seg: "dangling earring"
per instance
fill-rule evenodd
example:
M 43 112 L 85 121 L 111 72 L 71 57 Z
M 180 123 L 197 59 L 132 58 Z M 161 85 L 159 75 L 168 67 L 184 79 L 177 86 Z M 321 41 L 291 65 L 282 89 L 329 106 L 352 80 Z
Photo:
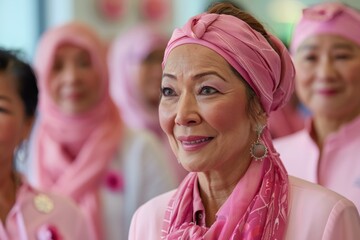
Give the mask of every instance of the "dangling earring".
M 251 158 L 252 156 L 255 160 L 255 161 L 259 160 L 261 161 L 266 157 L 268 150 L 267 148 L 261 140 L 260 138 L 263 130 L 265 127 L 265 125 L 257 128 L 256 133 L 257 131 L 257 139 L 252 145 L 250 149 Z
M 28 142 L 27 140 L 23 140 L 15 150 L 14 153 L 14 163 L 16 167 L 23 166 L 25 163 L 28 153 Z

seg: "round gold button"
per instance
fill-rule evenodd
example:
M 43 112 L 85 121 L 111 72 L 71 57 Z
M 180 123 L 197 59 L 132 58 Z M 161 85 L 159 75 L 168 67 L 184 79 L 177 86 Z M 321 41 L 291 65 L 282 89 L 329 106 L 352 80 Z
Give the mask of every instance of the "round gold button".
M 40 212 L 45 213 L 49 213 L 53 210 L 54 206 L 54 204 L 52 200 L 47 196 L 44 194 L 37 194 L 39 195 L 35 196 L 34 201 L 35 208 Z

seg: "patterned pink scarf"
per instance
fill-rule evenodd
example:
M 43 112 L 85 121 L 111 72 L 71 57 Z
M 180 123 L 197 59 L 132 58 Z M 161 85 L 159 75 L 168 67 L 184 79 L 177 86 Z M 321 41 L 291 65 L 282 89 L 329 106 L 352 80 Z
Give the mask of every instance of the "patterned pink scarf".
M 190 173 L 180 186 L 170 201 L 164 218 L 161 239 L 172 240 L 198 240 L 202 239 L 211 240 L 225 239 L 234 240 L 270 240 L 283 239 L 287 220 L 288 200 L 288 176 L 278 156 L 272 149 L 269 155 L 262 162 L 253 160 L 245 174 L 238 183 L 231 194 L 216 215 L 216 221 L 208 228 L 203 226 L 195 225 L 193 217 L 193 192 L 197 185 L 197 173 Z
M 71 23 L 52 29 L 43 36 L 38 47 L 36 62 L 40 91 L 40 120 L 35 137 L 34 148 L 33 165 L 35 176 L 35 186 L 42 190 L 51 191 L 71 197 L 78 203 L 83 210 L 92 229 L 95 239 L 101 239 L 101 217 L 99 211 L 98 191 L 108 166 L 114 155 L 120 140 L 122 124 L 116 107 L 110 98 L 108 91 L 108 79 L 105 52 L 102 43 L 95 33 L 86 26 L 78 23 Z M 103 91 L 103 96 L 97 105 L 87 112 L 75 115 L 66 115 L 58 108 L 49 95 L 48 84 L 48 77 L 53 63 L 56 50 L 63 43 L 73 44 L 87 50 L 90 54 L 93 64 L 97 69 L 102 82 L 100 91 Z M 71 159 L 64 151 L 65 146 L 75 146 L 77 150 L 77 158 Z
M 248 240 L 264 239 L 268 240 L 283 239 L 287 221 L 288 199 L 288 177 L 286 171 L 273 147 L 269 132 L 265 128 L 262 138 L 269 151 L 268 156 L 261 163 L 253 161 L 247 171 L 216 215 L 216 220 L 209 228 L 196 225 L 193 219 L 193 194 L 197 181 L 197 173 L 191 173 L 182 183 L 170 202 L 163 222 L 162 239 L 173 240 L 177 239 L 188 240 L 204 239 L 211 240 L 219 239 Z M 192 43 L 208 47 L 223 57 L 230 65 L 236 69 L 256 93 L 264 110 L 267 114 L 285 105 L 292 95 L 294 84 L 294 77 L 295 73 L 291 58 L 287 50 L 280 40 L 270 34 L 270 38 L 277 47 L 279 54 L 275 51 L 261 34 L 253 29 L 245 22 L 233 16 L 222 14 L 214 14 L 204 13 L 193 17 L 181 28 L 175 30 L 167 46 L 163 63 L 165 66 L 167 58 L 172 50 L 180 45 Z

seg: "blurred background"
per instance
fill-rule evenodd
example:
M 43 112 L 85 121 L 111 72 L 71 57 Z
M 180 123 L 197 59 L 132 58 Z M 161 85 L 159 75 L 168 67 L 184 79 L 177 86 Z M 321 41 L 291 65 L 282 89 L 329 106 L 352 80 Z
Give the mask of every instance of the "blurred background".
M 48 28 L 65 22 L 71 20 L 77 20 L 82 21 L 91 25 L 101 34 L 106 41 L 110 42 L 115 36 L 119 34 L 130 26 L 141 21 L 149 21 L 157 25 L 165 31 L 170 33 L 174 28 L 183 24 L 190 17 L 205 10 L 214 1 L 208 0 L 14 0 L 0 0 L 0 46 L 10 48 L 20 49 L 25 53 L 25 57 L 31 61 L 36 48 L 37 42 L 42 32 Z M 326 1 L 319 0 L 234 0 L 232 1 L 253 14 L 264 23 L 268 30 L 280 37 L 287 45 L 290 40 L 293 24 L 297 21 L 303 8 L 312 4 Z M 360 10 L 360 0 L 344 0 L 340 2 L 343 2 Z

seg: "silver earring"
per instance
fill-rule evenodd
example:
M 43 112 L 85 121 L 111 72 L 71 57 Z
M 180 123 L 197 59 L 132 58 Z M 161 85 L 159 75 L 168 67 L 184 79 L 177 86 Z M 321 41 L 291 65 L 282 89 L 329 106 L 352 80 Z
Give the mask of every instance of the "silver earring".
M 24 164 L 25 161 L 27 157 L 28 151 L 28 142 L 27 140 L 23 140 L 15 150 L 14 153 L 14 159 L 16 164 Z
M 250 151 L 251 157 L 255 159 L 255 161 L 259 160 L 261 161 L 266 157 L 268 150 L 264 143 L 262 142 L 260 137 L 261 137 L 262 132 L 265 127 L 265 125 L 257 128 L 256 133 L 257 131 L 257 139 L 252 145 L 250 149 Z

